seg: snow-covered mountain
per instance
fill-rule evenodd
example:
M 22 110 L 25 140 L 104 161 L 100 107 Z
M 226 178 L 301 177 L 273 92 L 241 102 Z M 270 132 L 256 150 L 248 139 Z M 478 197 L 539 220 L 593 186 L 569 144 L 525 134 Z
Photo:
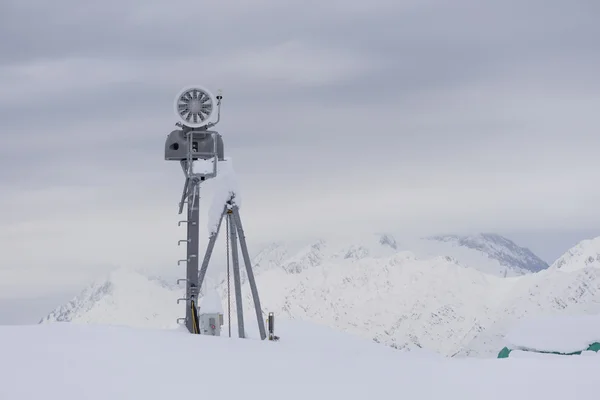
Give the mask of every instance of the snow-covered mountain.
M 281 267 L 290 271 L 309 266 L 316 266 L 329 261 L 345 259 L 379 258 L 392 255 L 400 251 L 408 251 L 422 258 L 430 258 L 438 256 L 448 256 L 464 267 L 472 268 L 485 273 L 503 277 L 519 276 L 547 269 L 549 265 L 526 248 L 521 247 L 508 239 L 496 234 L 481 234 L 469 236 L 444 235 L 421 238 L 404 238 L 400 240 L 389 234 L 378 234 L 376 235 L 359 235 L 343 237 L 332 240 L 318 240 L 300 249 L 288 249 L 285 243 L 273 243 L 262 250 L 254 260 L 254 265 L 260 269 Z
M 589 240 L 584 240 L 572 248 L 552 264 L 551 269 L 559 269 L 563 271 L 572 271 L 580 268 L 589 266 L 593 267 L 600 268 L 600 237 Z
M 279 271 L 261 275 L 261 283 L 268 281 L 279 287 L 278 293 L 269 288 L 263 297 L 271 309 L 291 316 L 328 323 L 340 329 L 371 337 L 376 341 L 402 348 L 425 347 L 449 355 L 461 354 L 487 356 L 495 354 L 502 345 L 503 335 L 513 322 L 529 315 L 600 312 L 600 270 L 573 259 L 569 268 L 573 273 L 547 270 L 511 278 L 504 278 L 482 273 L 479 269 L 465 267 L 455 258 L 447 256 L 419 257 L 410 252 L 396 252 L 392 256 L 368 257 L 351 260 L 345 259 L 327 263 L 314 263 L 315 257 L 309 257 L 302 274 L 303 279 L 296 279 Z
M 496 350 L 504 346 L 504 336 L 511 327 L 520 319 L 532 316 L 541 316 L 583 314 L 600 314 L 600 269 L 592 267 L 583 267 L 572 272 L 546 270 L 534 275 L 526 276 L 517 279 L 511 287 L 506 286 L 507 292 L 502 301 L 491 311 L 493 316 L 481 331 L 474 335 L 470 335 L 464 349 L 460 351 L 460 355 L 479 356 L 490 356 L 497 352 Z
M 264 311 L 320 323 L 395 347 L 409 349 L 422 347 L 448 355 L 488 356 L 495 354 L 502 345 L 503 335 L 513 322 L 528 315 L 600 312 L 600 268 L 585 264 L 586 258 L 572 257 L 560 267 L 516 277 L 503 278 L 464 265 L 460 260 L 448 255 L 422 256 L 402 250 L 402 245 L 389 235 L 379 236 L 360 242 L 318 241 L 300 249 L 289 249 L 283 244 L 272 244 L 254 257 L 255 273 Z M 41 322 L 61 321 L 113 323 L 132 326 L 175 327 L 177 318 L 183 315 L 183 305 L 176 305 L 177 298 L 183 297 L 183 289 L 170 287 L 154 277 L 149 278 L 133 271 L 114 271 L 107 281 L 92 286 L 70 303 L 57 309 Z M 256 326 L 248 284 L 243 284 L 243 290 L 246 325 L 249 330 Z M 594 241 L 580 243 L 583 254 L 588 254 Z M 217 287 L 226 310 L 225 283 Z
M 407 238 L 396 244 L 396 249 L 410 251 L 423 258 L 442 255 L 451 257 L 464 267 L 472 268 L 484 273 L 502 277 L 519 276 L 543 270 L 548 268 L 548 264 L 528 249 L 520 246 L 508 239 L 497 234 L 483 233 L 475 235 L 440 235 L 414 239 Z
M 111 272 L 106 280 L 91 285 L 69 302 L 53 310 L 49 315 L 42 319 L 41 323 L 52 322 L 72 321 L 85 323 L 111 324 L 128 326 L 164 328 L 176 326 L 176 319 L 182 311 L 176 300 L 184 295 L 184 291 L 167 285 L 154 277 L 150 277 L 135 271 L 122 268 Z

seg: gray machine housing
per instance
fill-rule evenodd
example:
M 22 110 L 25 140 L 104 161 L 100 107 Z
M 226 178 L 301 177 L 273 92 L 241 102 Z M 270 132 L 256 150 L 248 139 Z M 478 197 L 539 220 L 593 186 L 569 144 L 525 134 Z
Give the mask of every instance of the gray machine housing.
M 222 138 L 216 131 L 202 130 L 192 130 L 188 129 L 184 130 L 173 130 L 167 137 L 165 144 L 165 160 L 174 160 L 183 161 L 188 159 L 188 151 L 191 143 L 192 149 L 191 156 L 193 160 L 198 159 L 212 159 L 215 154 L 215 139 L 216 141 L 216 153 L 219 161 L 224 161 L 224 146 Z M 187 137 L 191 134 L 191 140 Z
M 200 333 L 205 335 L 220 336 L 221 331 L 221 327 L 224 323 L 223 313 L 201 313 L 199 316 L 200 329 Z

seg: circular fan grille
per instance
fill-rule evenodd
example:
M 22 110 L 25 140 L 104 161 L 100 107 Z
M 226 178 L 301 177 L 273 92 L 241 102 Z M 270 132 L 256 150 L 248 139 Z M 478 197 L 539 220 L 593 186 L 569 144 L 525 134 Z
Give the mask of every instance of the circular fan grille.
M 185 89 L 176 97 L 176 113 L 181 120 L 186 126 L 193 127 L 200 127 L 206 125 L 209 121 L 214 109 L 214 103 L 212 94 L 206 90 L 196 87 Z

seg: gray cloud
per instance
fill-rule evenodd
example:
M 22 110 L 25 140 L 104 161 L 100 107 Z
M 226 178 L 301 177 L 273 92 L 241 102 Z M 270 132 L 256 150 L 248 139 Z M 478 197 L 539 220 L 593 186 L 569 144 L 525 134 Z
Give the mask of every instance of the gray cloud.
M 330 234 L 350 230 L 391 230 L 418 234 L 444 231 L 565 232 L 565 246 L 571 245 L 576 232 L 590 233 L 600 224 L 597 150 L 600 51 L 598 47 L 600 6 L 594 1 L 391 1 L 351 2 L 338 0 L 282 2 L 272 0 L 213 2 L 109 1 L 85 4 L 74 0 L 53 2 L 10 0 L 0 4 L 0 38 L 0 71 L 0 251 L 0 270 L 18 266 L 26 274 L 82 269 L 84 277 L 109 265 L 168 265 L 180 257 L 177 250 L 176 205 L 183 180 L 178 165 L 162 161 L 164 138 L 173 127 L 172 98 L 182 86 L 198 83 L 224 90 L 223 119 L 219 127 L 242 184 L 246 224 L 253 243 Z M 210 201 L 210 183 L 202 198 Z

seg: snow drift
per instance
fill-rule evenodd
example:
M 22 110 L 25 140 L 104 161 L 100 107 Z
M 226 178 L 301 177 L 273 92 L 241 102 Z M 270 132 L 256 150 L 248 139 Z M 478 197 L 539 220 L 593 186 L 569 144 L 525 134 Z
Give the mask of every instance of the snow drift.
M 524 350 L 530 350 L 542 352 L 559 352 L 565 354 L 585 350 L 590 345 L 594 343 L 600 343 L 600 314 L 596 315 L 575 315 L 556 317 L 535 318 L 520 322 L 507 334 L 505 338 L 507 342 L 512 348 Z
M 279 320 L 280 342 L 232 339 L 189 334 L 174 330 L 147 330 L 108 326 L 96 326 L 65 323 L 31 326 L 0 326 L 0 353 L 1 399 L 49 399 L 80 400 L 135 399 L 156 400 L 189 398 L 310 400 L 360 399 L 400 397 L 413 399 L 510 400 L 527 399 L 562 400 L 566 399 L 591 400 L 597 398 L 597 372 L 600 367 L 600 357 L 589 357 L 545 359 L 464 360 L 442 359 L 423 352 L 404 353 L 323 328 L 299 323 L 285 323 Z

